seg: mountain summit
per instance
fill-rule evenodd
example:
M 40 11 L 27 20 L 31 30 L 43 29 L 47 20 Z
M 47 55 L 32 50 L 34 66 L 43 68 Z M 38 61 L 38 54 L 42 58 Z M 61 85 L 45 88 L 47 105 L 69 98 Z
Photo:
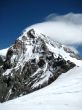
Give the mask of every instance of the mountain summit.
M 66 46 L 56 41 L 54 41 L 45 35 L 33 29 L 29 29 L 31 30 L 27 30 L 23 32 L 21 36 L 16 40 L 14 44 L 11 45 L 8 49 L 5 56 L 1 55 L 0 56 L 0 102 L 2 102 L 16 98 L 32 92 L 39 89 L 44 87 L 50 84 L 57 79 L 59 75 L 66 72 L 76 66 L 82 65 L 77 54 L 72 50 Z

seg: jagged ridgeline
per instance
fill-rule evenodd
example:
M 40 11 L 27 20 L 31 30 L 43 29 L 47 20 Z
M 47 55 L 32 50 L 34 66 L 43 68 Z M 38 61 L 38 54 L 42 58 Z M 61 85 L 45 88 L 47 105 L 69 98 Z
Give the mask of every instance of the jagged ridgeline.
M 40 33 L 35 32 L 35 31 L 36 30 L 32 29 L 28 31 L 25 31 L 15 42 L 9 49 L 8 49 L 5 60 L 0 56 L 0 102 L 2 102 L 16 98 L 32 92 L 39 89 L 44 87 L 48 85 L 57 79 L 59 75 L 60 75 L 63 73 L 67 72 L 67 71 L 75 66 L 75 64 L 69 60 L 66 60 L 66 55 L 72 58 L 77 58 L 77 55 L 71 50 L 59 43 L 55 41 L 53 41 L 44 35 Z M 65 52 L 65 57 L 64 55 Z M 63 51 L 63 55 L 62 53 Z M 68 51 L 69 50 L 71 51 Z

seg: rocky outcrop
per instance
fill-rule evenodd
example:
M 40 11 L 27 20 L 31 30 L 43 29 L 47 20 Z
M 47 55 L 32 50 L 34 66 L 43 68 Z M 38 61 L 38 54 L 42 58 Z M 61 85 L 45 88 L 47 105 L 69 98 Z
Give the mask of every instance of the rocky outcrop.
M 1 55 L 0 56 L 0 66 L 2 66 L 5 59 L 5 57 Z
M 76 59 L 80 60 L 80 56 L 78 54 L 74 54 L 76 53 L 71 49 L 66 47 L 63 47 L 66 52 L 69 53 L 72 58 L 76 58 Z

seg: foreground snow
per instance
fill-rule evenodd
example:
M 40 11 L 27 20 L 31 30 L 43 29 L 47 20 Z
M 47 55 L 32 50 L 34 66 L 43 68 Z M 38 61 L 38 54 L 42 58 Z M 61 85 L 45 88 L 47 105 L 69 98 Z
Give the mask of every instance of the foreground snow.
M 7 103 L 0 104 L 0 110 L 43 110 L 41 109 L 46 110 L 82 110 L 82 67 L 76 67 L 72 69 L 66 73 L 63 73 L 55 82 L 48 86 L 42 89 L 30 94 L 16 99 L 11 101 L 5 102 Z

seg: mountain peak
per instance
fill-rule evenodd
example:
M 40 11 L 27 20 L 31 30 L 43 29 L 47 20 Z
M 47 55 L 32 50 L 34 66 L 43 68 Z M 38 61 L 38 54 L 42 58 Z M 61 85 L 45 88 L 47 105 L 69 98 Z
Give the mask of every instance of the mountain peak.
M 80 64 L 76 58 L 76 54 L 70 49 L 60 43 L 56 41 L 51 40 L 49 37 L 39 32 L 34 30 L 35 29 L 31 29 L 28 31 L 26 30 L 15 42 L 8 50 L 6 55 L 5 62 L 4 60 L 0 67 L 0 83 L 1 87 L 0 92 L 0 102 L 2 102 L 18 97 L 32 92 L 48 85 L 57 79 L 59 75 L 66 72 L 72 68 L 76 65 L 78 65 L 79 67 Z M 2 92 L 3 90 L 3 85 L 4 87 L 4 92 Z

